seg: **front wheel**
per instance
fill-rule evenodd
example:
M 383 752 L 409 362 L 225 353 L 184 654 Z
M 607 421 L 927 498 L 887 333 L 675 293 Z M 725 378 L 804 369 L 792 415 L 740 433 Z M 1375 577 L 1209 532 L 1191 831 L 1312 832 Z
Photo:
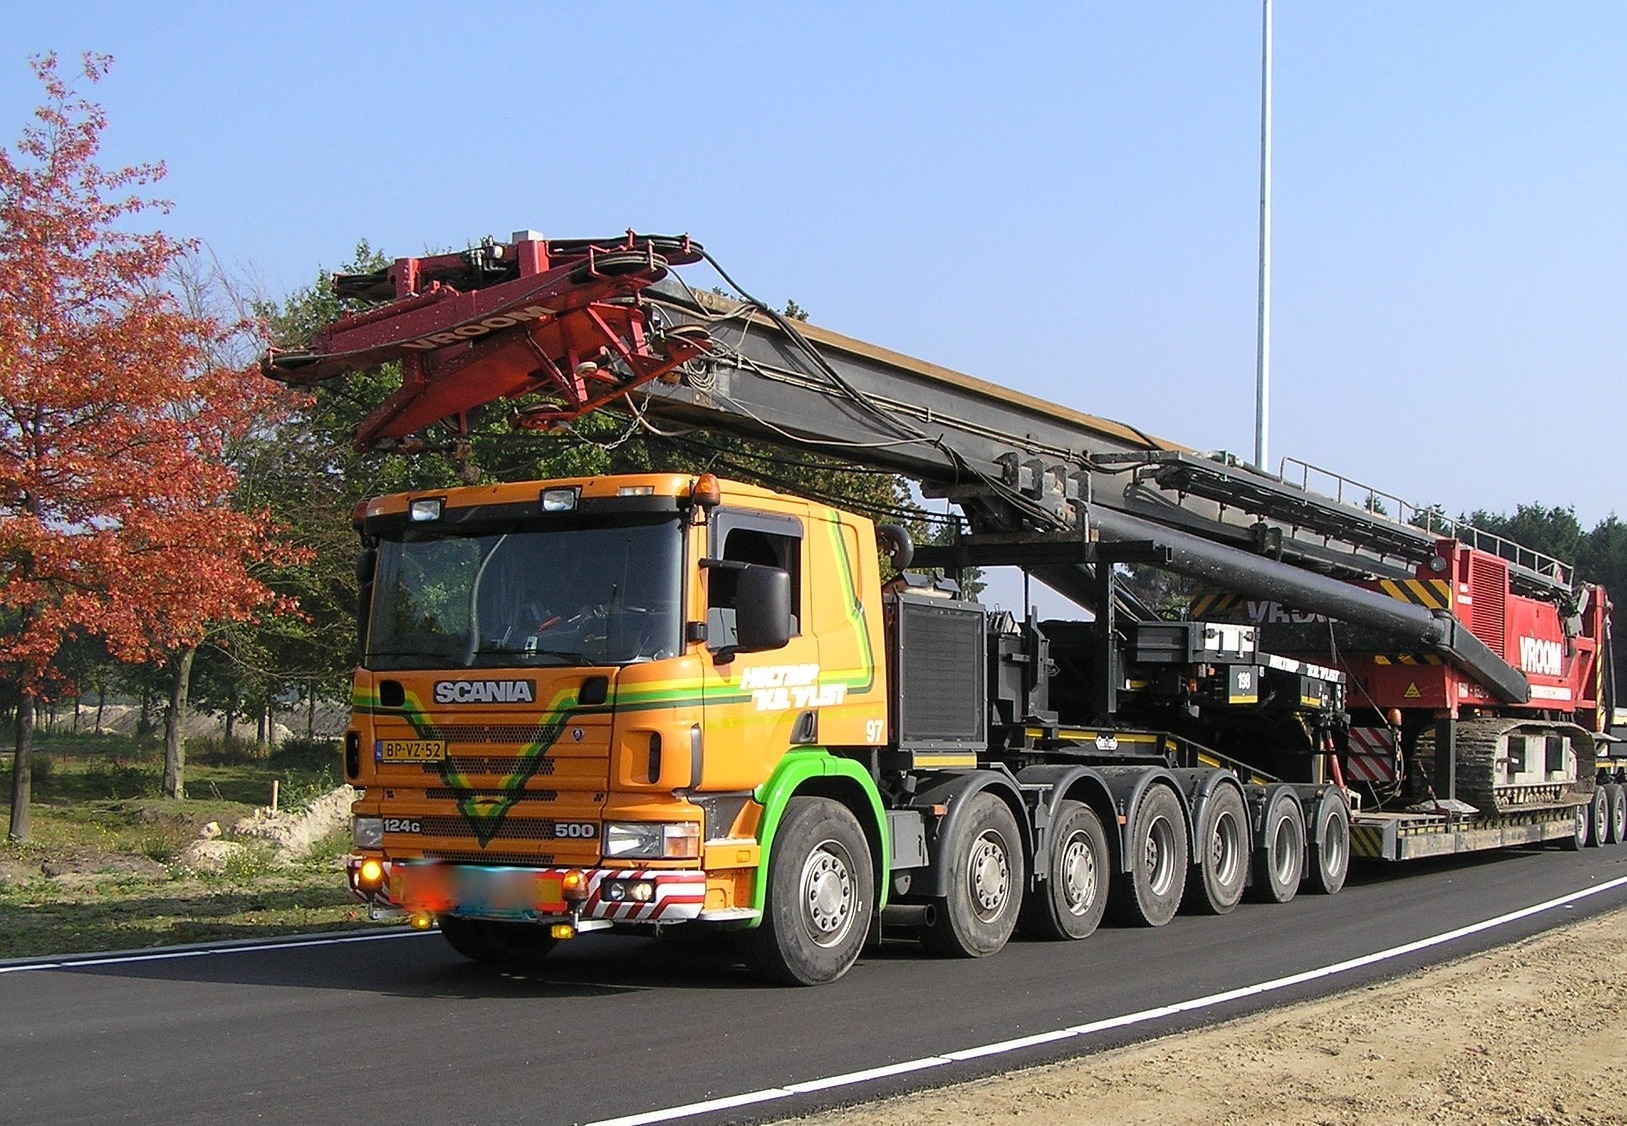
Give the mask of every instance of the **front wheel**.
M 930 922 L 922 933 L 922 943 L 934 953 L 954 957 L 982 957 L 996 953 L 1007 943 L 1017 924 L 1026 882 L 1023 845 L 1017 821 L 1009 806 L 995 794 L 983 791 L 971 796 L 963 815 L 956 821 L 942 854 L 948 870 L 947 895 L 935 903 Z
M 1058 806 L 1053 823 L 1047 878 L 1030 890 L 1020 920 L 1026 935 L 1047 940 L 1074 940 L 1086 938 L 1097 928 L 1105 909 L 1112 856 L 1100 818 L 1093 809 L 1079 801 L 1063 800 Z
M 741 951 L 749 968 L 760 978 L 782 984 L 815 985 L 835 981 L 846 973 L 860 955 L 870 931 L 875 899 L 874 878 L 869 844 L 855 815 L 834 799 L 793 796 L 773 838 L 767 873 L 768 884 L 764 915 L 759 926 L 741 934 Z

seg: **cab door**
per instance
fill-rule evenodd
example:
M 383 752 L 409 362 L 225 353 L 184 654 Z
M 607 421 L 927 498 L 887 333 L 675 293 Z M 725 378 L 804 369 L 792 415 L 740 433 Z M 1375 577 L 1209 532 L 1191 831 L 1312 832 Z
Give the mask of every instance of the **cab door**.
M 694 787 L 709 790 L 749 790 L 766 780 L 788 748 L 818 742 L 817 709 L 810 705 L 810 690 L 817 690 L 820 673 L 818 638 L 804 628 L 809 621 L 805 523 L 798 516 L 719 508 L 709 519 L 709 556 L 724 562 L 778 567 L 790 577 L 792 616 L 789 642 L 783 648 L 755 653 L 736 652 L 737 570 L 716 566 L 707 570 L 707 659 L 703 677 L 706 740 L 701 775 Z

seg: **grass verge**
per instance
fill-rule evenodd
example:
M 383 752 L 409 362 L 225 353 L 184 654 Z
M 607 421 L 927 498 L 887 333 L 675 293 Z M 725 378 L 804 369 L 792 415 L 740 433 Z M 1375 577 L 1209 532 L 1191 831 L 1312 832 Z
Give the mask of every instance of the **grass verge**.
M 29 841 L 0 843 L 0 959 L 63 955 L 206 941 L 252 938 L 370 926 L 364 907 L 346 892 L 342 864 L 348 836 L 340 830 L 296 862 L 280 859 L 268 845 L 251 845 L 232 858 L 222 873 L 194 872 L 182 863 L 183 852 L 210 821 L 226 829 L 268 801 L 273 777 L 278 780 L 284 806 L 305 801 L 332 788 L 337 756 L 309 750 L 298 757 L 206 756 L 188 771 L 187 800 L 160 798 L 162 766 L 152 749 L 106 738 L 49 744 L 47 769 L 35 770 Z M 10 796 L 10 762 L 0 773 L 0 795 Z M 0 816 L 9 819 L 10 804 L 2 804 Z

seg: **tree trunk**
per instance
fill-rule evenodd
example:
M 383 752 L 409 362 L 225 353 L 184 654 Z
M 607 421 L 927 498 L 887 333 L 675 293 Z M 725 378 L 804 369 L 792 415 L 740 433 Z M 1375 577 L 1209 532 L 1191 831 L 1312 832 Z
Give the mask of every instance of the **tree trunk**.
M 228 751 L 233 747 L 237 714 L 240 704 L 240 690 L 237 682 L 234 680 L 229 684 L 227 705 L 224 718 L 224 744 Z
M 99 736 L 104 734 L 103 724 L 105 704 L 105 679 L 97 684 L 97 692 L 98 690 L 95 728 L 95 734 Z
M 30 830 L 31 776 L 30 760 L 34 722 L 35 700 L 27 688 L 23 688 L 16 711 L 12 798 L 11 812 L 8 836 L 11 841 L 27 841 Z
M 80 716 L 82 704 L 82 694 L 76 690 L 74 698 L 74 706 L 72 730 L 76 737 L 80 731 Z
M 257 718 L 257 743 L 262 750 L 269 749 L 271 728 L 270 719 L 271 712 L 269 703 L 261 703 Z
M 195 646 L 182 650 L 176 663 L 166 718 L 165 761 L 163 791 L 166 797 L 184 798 L 184 728 L 188 702 L 191 670 L 197 650 Z
M 314 740 L 314 727 L 316 704 L 316 697 L 315 682 L 313 681 L 307 687 L 307 723 L 306 738 L 308 742 Z
M 144 681 L 141 691 L 140 708 L 136 728 L 136 738 L 138 743 L 142 742 L 151 734 L 153 727 L 153 721 L 152 712 L 154 704 L 154 695 L 150 681 Z

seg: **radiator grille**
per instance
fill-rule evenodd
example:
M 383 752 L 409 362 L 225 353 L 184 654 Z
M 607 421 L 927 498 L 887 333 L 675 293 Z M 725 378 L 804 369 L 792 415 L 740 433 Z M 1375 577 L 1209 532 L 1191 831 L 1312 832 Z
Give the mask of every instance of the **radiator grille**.
M 915 600 L 901 597 L 897 604 L 894 701 L 895 726 L 901 749 L 984 748 L 987 743 L 985 616 L 980 606 L 958 602 Z
M 556 822 L 551 819 L 525 819 L 509 817 L 502 821 L 493 840 L 541 840 L 554 841 L 559 839 L 555 829 Z M 465 818 L 455 815 L 431 815 L 417 818 L 423 835 L 442 838 L 468 836 L 471 832 L 471 826 Z
M 445 763 L 421 763 L 422 770 L 428 774 L 439 775 L 445 767 L 466 774 L 492 774 L 503 775 L 512 773 L 523 760 L 517 756 L 470 756 L 450 755 Z M 535 777 L 555 774 L 555 762 L 549 758 L 543 758 L 532 773 Z
M 551 790 L 523 791 L 516 794 L 501 790 L 480 790 L 458 791 L 445 787 L 431 787 L 424 792 L 429 800 L 443 800 L 454 801 L 467 797 L 492 800 L 509 800 L 516 803 L 525 802 L 555 802 L 558 798 L 558 792 Z
M 488 744 L 525 746 L 551 740 L 557 728 L 557 723 L 536 724 L 486 725 L 480 724 L 457 724 L 435 725 L 433 732 L 425 732 L 425 738 L 439 738 L 455 744 Z
M 1506 607 L 1509 594 L 1509 568 L 1505 562 L 1477 554 L 1472 561 L 1470 586 L 1473 603 L 1470 620 L 1470 631 L 1497 654 L 1506 654 Z

